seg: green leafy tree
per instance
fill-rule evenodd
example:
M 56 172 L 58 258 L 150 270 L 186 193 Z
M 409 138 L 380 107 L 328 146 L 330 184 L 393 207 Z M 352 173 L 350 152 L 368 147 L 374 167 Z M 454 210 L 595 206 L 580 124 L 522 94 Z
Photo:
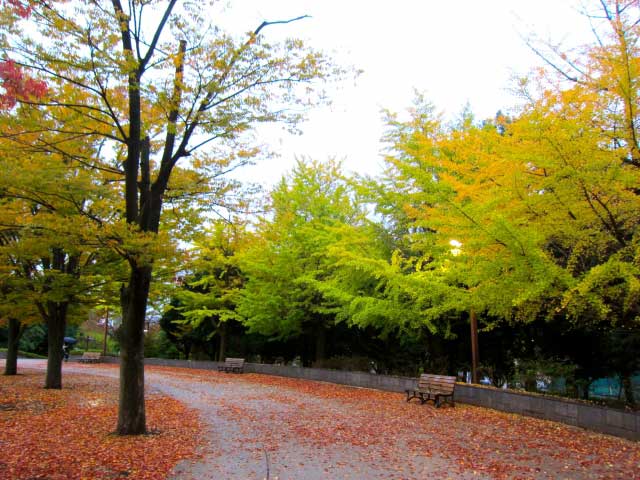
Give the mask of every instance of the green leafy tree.
M 227 334 L 227 323 L 231 321 L 239 322 L 241 318 L 236 311 L 238 299 L 244 283 L 244 278 L 240 269 L 238 256 L 250 238 L 242 222 L 238 220 L 231 222 L 219 219 L 203 232 L 202 236 L 190 253 L 190 268 L 193 272 L 184 278 L 184 287 L 175 293 L 169 312 L 165 313 L 164 325 L 175 341 L 181 345 L 187 358 L 192 345 L 196 342 L 201 343 L 210 343 L 214 337 L 218 339 L 217 359 L 223 361 L 226 356 Z
M 351 226 L 364 224 L 364 212 L 356 203 L 353 187 L 341 172 L 339 163 L 332 161 L 324 163 L 299 161 L 290 175 L 282 180 L 271 193 L 270 216 L 260 221 L 256 241 L 248 245 L 241 258 L 240 266 L 247 279 L 238 308 L 249 331 L 281 339 L 306 337 L 315 339 L 314 356 L 317 363 L 325 359 L 326 328 L 335 323 L 340 307 L 338 300 L 325 294 L 327 282 L 336 269 L 330 255 L 331 246 L 339 243 Z

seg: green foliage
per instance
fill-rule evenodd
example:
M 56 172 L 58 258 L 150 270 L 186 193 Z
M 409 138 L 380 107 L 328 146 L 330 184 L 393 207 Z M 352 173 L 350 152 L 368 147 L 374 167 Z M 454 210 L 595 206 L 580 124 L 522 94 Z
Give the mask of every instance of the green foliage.
M 40 324 L 35 324 L 26 328 L 19 341 L 19 349 L 26 352 L 35 353 L 42 355 L 46 355 L 47 351 L 47 332 L 46 327 Z
M 220 341 L 224 342 L 225 329 L 227 322 L 238 322 L 241 318 L 236 311 L 236 303 L 244 282 L 238 263 L 237 252 L 241 250 L 250 237 L 242 223 L 231 223 L 220 220 L 213 223 L 198 236 L 197 242 L 190 254 L 192 272 L 184 275 L 182 288 L 175 290 L 170 305 L 166 308 L 161 321 L 161 325 L 169 340 L 175 343 L 176 347 L 187 357 L 194 346 L 207 350 L 206 345 L 215 337 L 220 337 Z
M 14 14 L 15 5 L 3 3 L 0 20 L 3 33 L 0 43 L 4 56 L 17 62 L 29 77 L 39 75 L 49 88 L 47 99 L 30 99 L 21 105 L 25 117 L 37 117 L 40 113 L 47 123 L 34 122 L 15 131 L 4 129 L 5 137 L 18 146 L 28 145 L 93 179 L 94 186 L 115 191 L 117 195 L 87 199 L 81 195 L 73 196 L 72 210 L 93 226 L 92 241 L 113 251 L 126 261 L 130 275 L 121 288 L 123 371 L 118 432 L 125 434 L 145 432 L 143 392 L 142 336 L 153 266 L 177 249 L 167 230 L 173 228 L 192 235 L 197 213 L 220 206 L 242 208 L 246 202 L 236 200 L 233 195 L 239 188 L 238 182 L 226 178 L 227 172 L 246 164 L 259 153 L 248 133 L 255 125 L 266 122 L 281 122 L 294 130 L 305 108 L 324 101 L 324 93 L 315 83 L 343 73 L 318 52 L 306 47 L 301 40 L 291 39 L 268 44 L 264 31 L 305 18 L 264 22 L 242 39 L 226 32 L 220 25 L 212 24 L 209 8 L 196 8 L 176 2 L 111 2 L 108 7 L 99 2 L 74 1 L 30 4 L 23 18 Z M 65 212 L 56 210 L 55 220 L 63 225 L 67 219 Z M 172 207 L 182 215 L 168 215 Z M 73 258 L 83 252 L 66 251 Z
M 289 177 L 283 178 L 271 194 L 271 219 L 263 218 L 258 227 L 258 237 L 240 256 L 240 266 L 247 280 L 238 304 L 238 310 L 250 332 L 255 332 L 281 339 L 294 337 L 313 332 L 320 343 L 316 347 L 316 357 L 322 357 L 324 331 L 333 323 L 342 307 L 337 294 L 330 292 L 328 283 L 339 267 L 334 260 L 331 250 L 336 245 L 349 243 L 356 238 L 352 235 L 366 224 L 364 211 L 358 204 L 353 186 L 342 173 L 340 164 L 334 161 L 324 163 L 299 161 Z
M 173 343 L 168 339 L 166 333 L 162 330 L 153 330 L 146 333 L 144 341 L 145 357 L 150 358 L 169 358 L 167 359 L 179 358 L 180 353 Z

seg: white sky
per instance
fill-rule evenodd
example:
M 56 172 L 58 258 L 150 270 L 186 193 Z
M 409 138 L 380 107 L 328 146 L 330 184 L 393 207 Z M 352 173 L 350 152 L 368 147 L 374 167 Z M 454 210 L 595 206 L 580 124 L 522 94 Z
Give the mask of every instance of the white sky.
M 237 175 L 241 178 L 270 186 L 293 166 L 296 154 L 324 160 L 332 156 L 343 160 L 345 170 L 371 174 L 379 173 L 382 163 L 380 138 L 384 129 L 380 111 L 383 107 L 399 113 L 411 105 L 414 89 L 424 93 L 447 117 L 455 117 L 468 101 L 478 119 L 493 117 L 498 109 L 507 110 L 517 102 L 509 91 L 514 75 L 523 75 L 540 62 L 524 43 L 521 37 L 533 33 L 539 37 L 570 45 L 590 40 L 588 21 L 578 13 L 580 4 L 573 0 L 393 0 L 234 0 L 230 11 L 221 15 L 225 26 L 242 32 L 252 30 L 264 20 L 284 20 L 308 13 L 312 18 L 289 24 L 270 27 L 263 32 L 269 38 L 280 35 L 304 38 L 311 47 L 327 52 L 339 64 L 349 64 L 364 71 L 355 84 L 351 81 L 338 85 L 332 93 L 333 106 L 309 111 L 309 120 L 302 125 L 303 136 L 291 136 L 278 127 L 260 129 L 260 140 L 268 143 L 281 157 L 246 169 Z

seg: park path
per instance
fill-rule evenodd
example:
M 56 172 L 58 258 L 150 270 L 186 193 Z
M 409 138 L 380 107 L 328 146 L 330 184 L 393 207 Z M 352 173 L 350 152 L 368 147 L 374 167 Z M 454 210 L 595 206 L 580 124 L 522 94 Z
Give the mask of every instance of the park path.
M 195 461 L 186 461 L 177 466 L 170 478 L 174 480 L 250 480 L 313 480 L 342 479 L 349 480 L 450 478 L 447 473 L 450 469 L 446 460 L 432 457 L 414 457 L 401 466 L 389 461 L 389 453 L 377 451 L 366 445 L 351 445 L 347 451 L 343 445 L 335 445 L 330 438 L 309 442 L 295 434 L 289 435 L 277 427 L 296 417 L 302 404 L 318 419 L 344 418 L 348 413 L 341 402 L 317 398 L 310 394 L 297 391 L 283 391 L 282 387 L 252 382 L 254 375 L 223 374 L 216 372 L 152 368 L 144 372 L 147 388 L 173 397 L 198 411 L 205 429 L 204 436 L 205 442 L 200 448 L 200 458 Z M 76 373 L 88 373 L 118 378 L 118 369 L 66 363 L 63 372 Z M 471 474 L 462 474 L 455 477 L 461 479 L 477 479 L 490 478 Z
M 264 385 L 233 376 L 214 373 L 217 378 L 215 382 L 202 382 L 198 374 L 191 376 L 185 373 L 185 378 L 168 378 L 152 372 L 148 377 L 150 382 L 162 392 L 180 400 L 199 410 L 207 428 L 208 444 L 202 453 L 204 458 L 196 462 L 185 462 L 176 469 L 173 479 L 240 479 L 303 480 L 336 479 L 446 478 L 446 461 L 432 458 L 418 457 L 402 466 L 388 461 L 388 453 L 376 451 L 365 445 L 350 445 L 347 451 L 342 444 L 334 444 L 332 437 L 313 438 L 314 419 L 318 419 L 317 426 L 323 425 L 325 433 L 327 420 L 336 419 L 334 433 L 339 435 L 341 421 L 348 413 L 340 402 L 315 398 L 311 394 L 283 390 L 281 386 Z M 465 475 L 457 478 L 480 478 L 477 476 Z M 306 409 L 307 415 L 300 417 L 301 409 Z
M 157 367 L 146 367 L 147 391 L 157 391 L 175 398 L 199 412 L 204 429 L 203 438 L 199 440 L 199 458 L 180 463 L 170 476 L 170 480 L 245 479 L 291 480 L 342 479 L 360 480 L 379 479 L 590 479 L 640 478 L 640 446 L 636 443 L 588 432 L 571 427 L 464 405 L 436 410 L 432 407 L 405 403 L 401 395 L 322 383 L 252 374 L 224 374 L 210 371 Z M 116 380 L 119 370 L 112 365 L 84 365 L 70 362 L 64 364 L 63 372 L 108 376 Z M 45 369 L 44 361 L 21 361 L 21 367 Z M 619 455 L 612 463 L 606 461 L 610 455 Z

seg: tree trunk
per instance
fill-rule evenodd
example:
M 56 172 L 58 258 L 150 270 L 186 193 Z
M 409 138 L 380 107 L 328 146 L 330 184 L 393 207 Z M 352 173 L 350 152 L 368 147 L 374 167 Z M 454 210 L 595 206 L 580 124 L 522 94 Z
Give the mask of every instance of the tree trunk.
M 19 321 L 9 317 L 8 326 L 8 346 L 4 375 L 17 375 L 17 361 L 19 340 L 21 335 L 21 326 Z
M 219 327 L 220 344 L 219 351 L 218 361 L 222 362 L 225 360 L 226 356 L 227 331 L 226 322 L 222 322 Z
M 152 270 L 151 266 L 132 266 L 129 284 L 121 289 L 122 316 L 123 320 L 122 325 L 120 369 L 120 381 L 119 410 L 117 432 L 121 435 L 134 435 L 146 433 L 146 422 L 144 396 L 144 330 L 147 302 Z
M 479 364 L 479 354 L 478 329 L 477 318 L 474 310 L 470 310 L 470 328 L 471 350 L 471 384 L 479 384 L 478 368 Z
M 625 397 L 625 401 L 626 405 L 633 406 L 635 405 L 635 399 L 632 382 L 631 374 L 630 372 L 626 372 L 621 375 L 621 383 L 624 390 Z
M 321 368 L 324 366 L 324 362 L 326 355 L 326 330 L 323 324 L 319 324 L 316 330 L 315 349 L 315 362 L 317 366 Z
M 67 303 L 59 303 L 49 302 L 47 306 L 48 312 L 48 320 L 47 324 L 48 328 L 48 354 L 45 384 L 45 389 L 62 389 L 62 373 L 63 351 L 64 336 L 66 324 Z
M 592 379 L 588 379 L 583 382 L 580 386 L 583 390 L 580 390 L 580 397 L 584 400 L 589 400 L 589 396 L 590 386 L 592 383 Z

